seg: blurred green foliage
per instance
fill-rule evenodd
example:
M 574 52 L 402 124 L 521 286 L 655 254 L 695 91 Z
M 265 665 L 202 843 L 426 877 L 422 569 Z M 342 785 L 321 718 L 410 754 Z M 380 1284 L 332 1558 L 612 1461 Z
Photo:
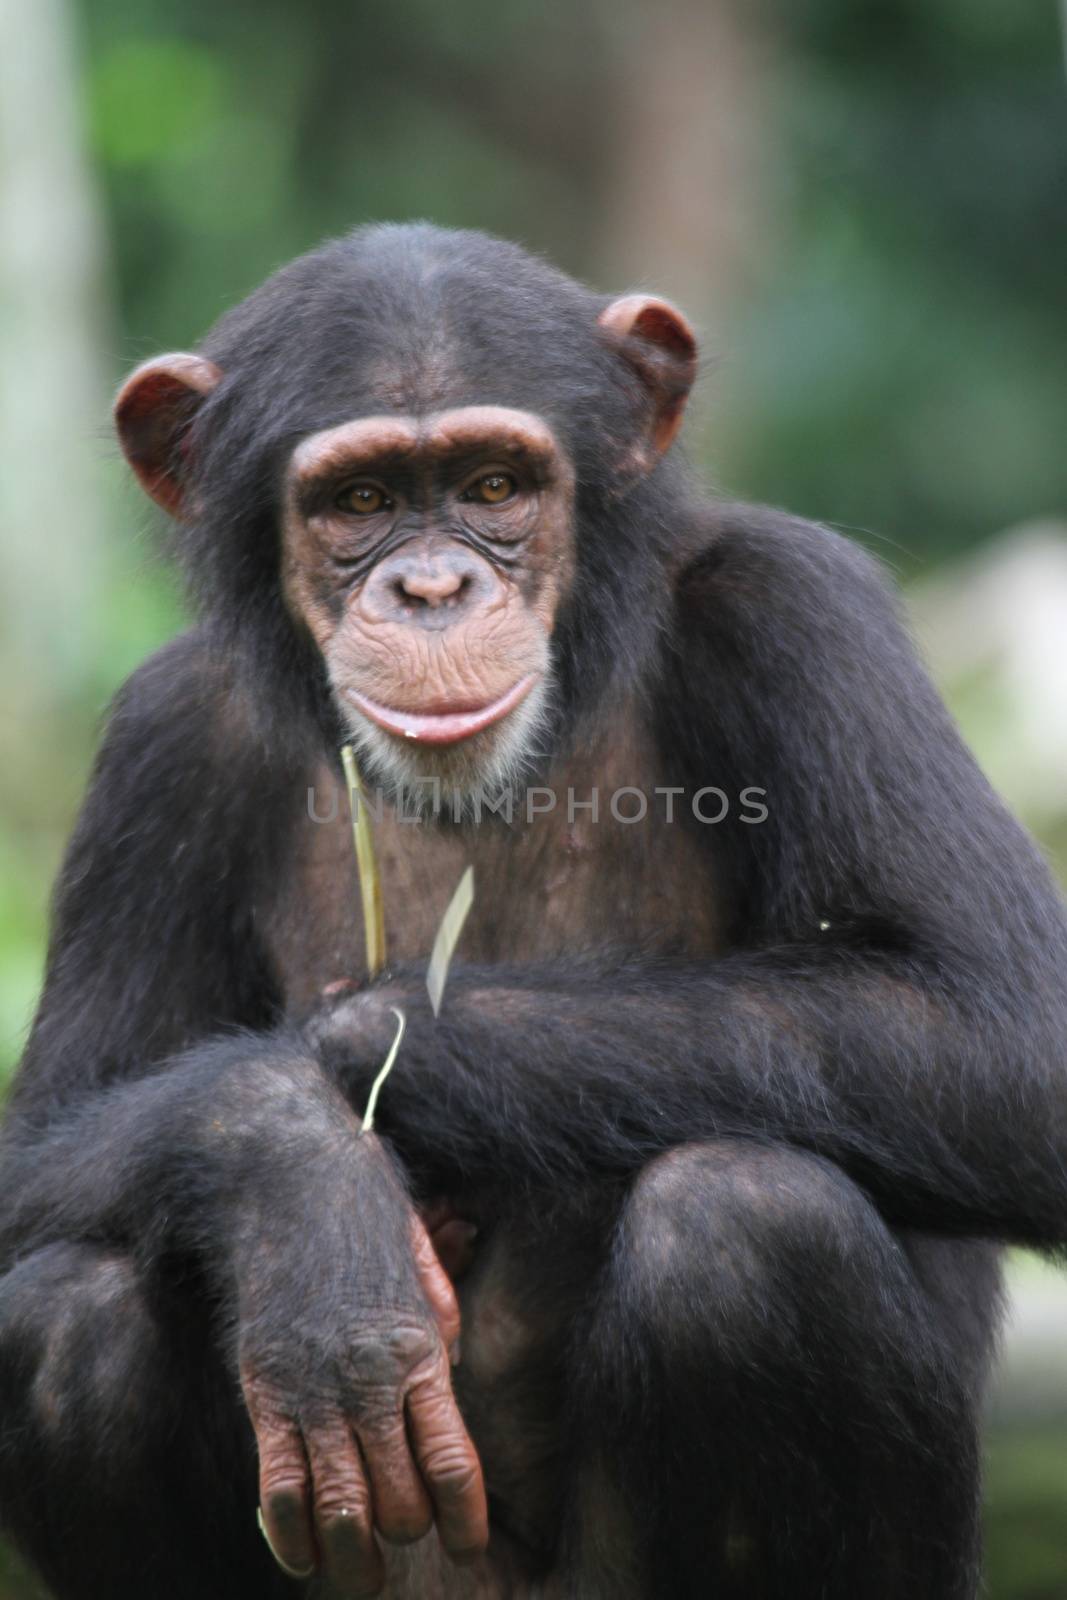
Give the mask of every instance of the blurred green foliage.
M 731 485 L 842 523 L 875 528 L 918 561 L 962 547 L 1009 522 L 1062 505 L 1067 494 L 1067 454 L 1062 447 L 1062 359 L 1067 326 L 1067 114 L 1055 6 L 953 0 L 882 0 L 860 7 L 836 0 L 766 3 L 735 12 L 767 45 L 767 66 L 759 84 L 766 232 L 752 242 L 745 291 L 730 308 L 727 369 L 715 382 L 715 465 Z M 319 0 L 311 11 L 239 0 L 224 7 L 197 0 L 84 0 L 90 131 L 112 221 L 126 355 L 193 340 L 222 309 L 292 253 L 363 218 L 421 216 L 513 234 L 583 274 L 597 265 L 618 76 L 609 73 L 629 12 L 584 0 L 552 17 L 521 1 L 458 0 L 446 9 L 406 0 L 389 7 Z M 624 86 L 640 94 L 639 60 Z
M 782 249 L 753 322 L 759 337 L 744 342 L 746 409 L 738 461 L 755 491 L 845 523 L 877 528 L 921 560 L 960 548 L 998 527 L 1065 503 L 1067 455 L 1063 448 L 1063 363 L 1067 323 L 1067 107 L 1055 8 L 941 0 L 910 4 L 889 0 L 860 7 L 832 0 L 788 6 L 788 47 L 783 57 L 781 135 L 789 152 L 776 174 L 783 226 Z
M 991 1600 L 1062 1600 L 1067 1590 L 1067 1518 L 1064 1514 L 1067 1449 L 1063 1419 L 1059 1418 L 1043 1427 L 1005 1428 L 995 1437 L 988 1467 L 986 1491 L 986 1544 L 987 1590 Z

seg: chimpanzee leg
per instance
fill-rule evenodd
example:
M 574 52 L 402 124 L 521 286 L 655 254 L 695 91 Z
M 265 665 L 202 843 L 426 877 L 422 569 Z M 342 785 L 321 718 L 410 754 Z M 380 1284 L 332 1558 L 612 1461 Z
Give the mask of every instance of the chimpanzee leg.
M 144 1291 L 131 1260 L 113 1251 L 85 1245 L 54 1245 L 29 1256 L 0 1278 L 0 1524 L 29 1555 L 59 1600 L 240 1600 L 246 1596 L 263 1600 L 295 1592 L 273 1564 L 255 1526 L 256 1483 L 252 1438 L 221 1363 L 206 1336 L 206 1318 L 190 1316 L 193 1294 L 164 1313 Z
M 975 1421 L 998 1301 L 996 1260 L 986 1246 L 899 1238 L 888 1229 L 860 1189 L 833 1166 L 796 1150 L 738 1142 L 686 1146 L 654 1161 L 638 1179 L 622 1214 L 576 1389 L 579 1460 L 569 1594 L 587 1600 L 697 1600 L 972 1600 L 978 1581 L 979 1471 Z

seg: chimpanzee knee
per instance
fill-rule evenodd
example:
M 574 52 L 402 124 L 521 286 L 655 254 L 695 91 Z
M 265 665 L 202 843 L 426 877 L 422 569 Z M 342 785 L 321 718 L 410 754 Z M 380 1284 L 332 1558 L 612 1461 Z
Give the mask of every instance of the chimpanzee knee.
M 637 1178 L 622 1216 L 614 1251 L 614 1293 L 627 1309 L 651 1363 L 662 1367 L 665 1382 L 682 1386 L 714 1370 L 738 1392 L 752 1384 L 752 1401 L 768 1414 L 795 1418 L 806 1404 L 820 1430 L 831 1417 L 841 1435 L 867 1430 L 875 1413 L 893 1420 L 879 1449 L 896 1453 L 904 1436 L 919 1439 L 928 1432 L 931 1412 L 961 1414 L 973 1407 L 974 1396 L 941 1308 L 917 1277 L 912 1256 L 859 1187 L 834 1165 L 803 1151 L 742 1141 L 718 1141 L 681 1147 L 652 1161 Z
M 906 1249 L 858 1186 L 831 1164 L 799 1150 L 738 1140 L 683 1146 L 649 1163 L 634 1183 L 621 1217 L 603 1295 L 592 1320 L 585 1369 L 586 1485 L 612 1481 L 642 1539 L 645 1580 L 682 1600 L 715 1588 L 719 1594 L 887 1600 L 902 1593 L 957 1600 L 972 1596 L 977 1579 L 977 1453 L 974 1396 Z
M 621 1219 L 614 1261 L 627 1298 L 649 1337 L 668 1344 L 678 1355 L 713 1344 L 721 1361 L 779 1358 L 800 1341 L 807 1368 L 820 1358 L 812 1317 L 818 1303 L 831 1321 L 841 1316 L 841 1293 L 847 1284 L 855 1301 L 895 1281 L 906 1287 L 909 1270 L 900 1247 L 865 1196 L 838 1168 L 802 1151 L 738 1141 L 719 1141 L 678 1147 L 648 1164 L 636 1180 Z
M 26 1552 L 60 1600 L 122 1600 L 127 1596 L 242 1595 L 253 1572 L 261 1595 L 275 1593 L 276 1577 L 254 1533 L 255 1476 L 244 1468 L 237 1405 L 227 1406 L 223 1383 L 213 1378 L 190 1325 L 187 1347 L 155 1311 L 129 1256 L 90 1245 L 58 1244 L 34 1252 L 0 1278 L 0 1527 Z M 212 1534 L 234 1519 L 239 1500 L 247 1501 L 247 1515 L 221 1541 L 247 1556 L 248 1576 L 223 1576 L 232 1556 L 221 1555 L 213 1571 Z
M 170 1396 L 157 1385 L 160 1351 L 158 1335 L 140 1292 L 132 1263 L 125 1256 L 93 1247 L 64 1244 L 43 1249 L 15 1266 L 0 1282 L 0 1394 L 3 1398 L 4 1433 L 48 1452 L 62 1453 L 67 1444 L 79 1441 L 92 1448 L 98 1470 L 107 1471 L 117 1442 L 143 1441 L 154 1420 L 159 1423 L 168 1411 Z

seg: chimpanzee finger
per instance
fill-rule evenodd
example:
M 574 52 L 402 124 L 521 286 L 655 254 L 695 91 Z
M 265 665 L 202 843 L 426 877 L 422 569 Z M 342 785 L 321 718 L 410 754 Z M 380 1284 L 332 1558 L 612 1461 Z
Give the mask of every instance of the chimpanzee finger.
M 450 1349 L 460 1333 L 460 1315 L 457 1299 L 451 1283 L 440 1262 L 425 1226 L 417 1214 L 412 1214 L 411 1236 L 415 1262 L 420 1284 L 436 1320 L 442 1341 Z
M 256 1427 L 259 1461 L 260 1506 L 259 1511 L 260 1527 L 275 1559 L 284 1572 L 295 1578 L 306 1578 L 316 1569 L 317 1552 L 309 1511 L 310 1489 L 308 1466 L 299 1429 L 292 1423 L 266 1424 L 261 1421 Z
M 448 1365 L 443 1352 L 424 1377 L 417 1378 L 407 1394 L 408 1423 L 415 1458 L 434 1504 L 437 1529 L 443 1547 L 457 1560 L 473 1559 L 485 1549 L 488 1539 L 488 1514 L 481 1466 L 453 1396 Z
M 359 1439 L 371 1484 L 374 1526 L 381 1536 L 392 1543 L 403 1544 L 414 1542 L 427 1534 L 433 1523 L 433 1508 L 412 1456 L 403 1414 L 399 1409 L 387 1418 L 360 1424 Z
M 373 1533 L 371 1500 L 366 1474 L 359 1450 L 346 1422 L 341 1419 L 306 1431 L 305 1442 L 314 1488 L 314 1517 L 323 1574 L 347 1600 L 361 1600 L 380 1594 L 385 1578 L 383 1560 Z

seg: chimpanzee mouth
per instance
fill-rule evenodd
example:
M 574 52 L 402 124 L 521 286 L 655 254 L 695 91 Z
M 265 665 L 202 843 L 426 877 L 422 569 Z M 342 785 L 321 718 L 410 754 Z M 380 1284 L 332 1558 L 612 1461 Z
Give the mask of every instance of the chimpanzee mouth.
M 458 742 L 499 721 L 520 704 L 540 677 L 537 672 L 522 677 L 498 698 L 480 706 L 451 706 L 435 712 L 415 712 L 385 706 L 352 689 L 345 690 L 347 697 L 362 714 L 383 730 L 400 738 L 424 744 L 444 745 Z

